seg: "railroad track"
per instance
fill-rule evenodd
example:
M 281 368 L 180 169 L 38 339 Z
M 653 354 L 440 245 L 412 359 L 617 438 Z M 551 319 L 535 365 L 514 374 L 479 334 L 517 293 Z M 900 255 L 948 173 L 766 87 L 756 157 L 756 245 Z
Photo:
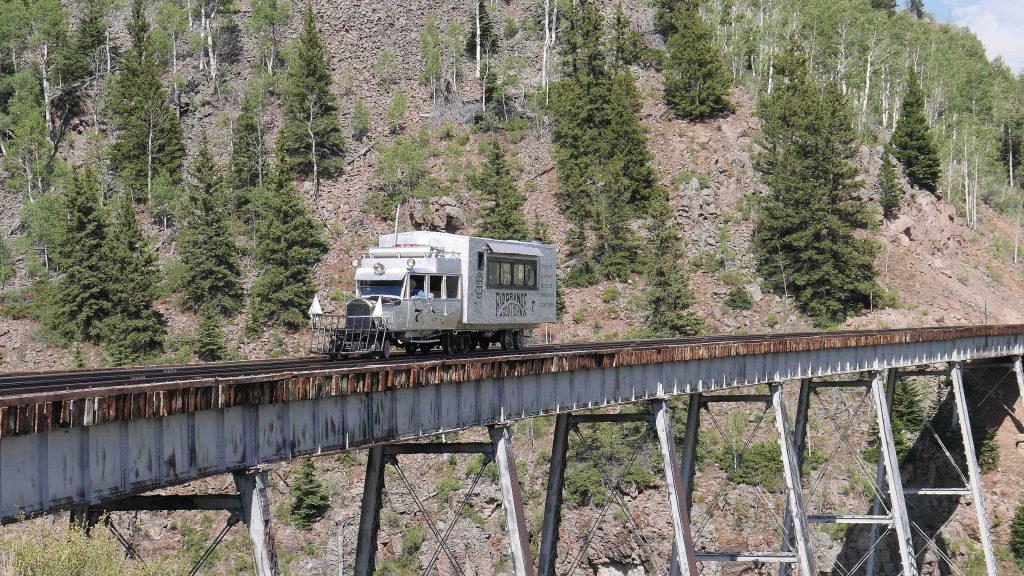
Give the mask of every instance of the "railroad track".
M 532 346 L 518 352 L 497 350 L 477 351 L 455 357 L 445 356 L 440 353 L 409 355 L 399 352 L 387 360 L 363 357 L 334 360 L 323 356 L 312 356 L 286 359 L 178 365 L 114 368 L 108 369 L 4 374 L 0 375 L 0 397 L 16 396 L 104 387 L 175 382 L 186 383 L 190 380 L 239 377 L 322 370 L 367 365 L 408 364 L 411 360 L 438 361 L 497 357 L 509 355 L 535 355 L 584 352 L 599 350 L 646 349 L 669 346 L 731 342 L 772 341 L 822 336 L 836 336 L 853 335 L 863 336 L 902 331 L 894 330 L 815 332 L 781 334 L 733 335 L 646 340 L 561 344 Z

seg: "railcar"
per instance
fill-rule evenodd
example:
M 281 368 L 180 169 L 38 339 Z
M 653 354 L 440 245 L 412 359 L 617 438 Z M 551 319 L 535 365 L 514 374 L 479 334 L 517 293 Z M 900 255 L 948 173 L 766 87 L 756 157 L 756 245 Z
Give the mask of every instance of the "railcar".
M 459 354 L 496 345 L 505 350 L 520 350 L 530 332 L 542 324 L 556 320 L 556 248 L 547 244 L 472 237 L 438 232 L 416 231 L 380 236 L 379 243 L 355 262 L 355 298 L 346 304 L 344 314 L 326 314 L 311 308 L 312 352 L 336 357 L 352 354 L 370 354 L 388 358 L 395 347 L 403 349 L 409 354 L 429 352 L 438 348 L 449 354 Z

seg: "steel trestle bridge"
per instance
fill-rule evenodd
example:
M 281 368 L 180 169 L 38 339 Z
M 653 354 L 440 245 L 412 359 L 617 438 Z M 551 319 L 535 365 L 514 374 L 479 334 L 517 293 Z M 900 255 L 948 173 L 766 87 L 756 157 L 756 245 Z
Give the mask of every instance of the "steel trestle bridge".
M 386 466 L 408 453 L 480 453 L 497 464 L 513 572 L 518 575 L 555 574 L 569 429 L 580 422 L 647 422 L 656 433 L 664 467 L 673 531 L 671 573 L 697 575 L 699 563 L 731 561 L 779 563 L 781 573 L 818 574 L 809 528 L 813 524 L 868 524 L 874 539 L 882 529 L 896 533 L 900 566 L 880 566 L 873 546 L 863 567 L 869 573 L 917 575 L 919 556 L 906 504 L 906 495 L 963 495 L 972 500 L 988 574 L 996 574 L 997 562 L 989 531 L 964 382 L 964 372 L 1005 370 L 1023 391 L 1024 325 L 1009 325 L 698 338 L 536 347 L 519 353 L 481 352 L 461 357 L 399 356 L 386 360 L 326 361 L 320 358 L 0 376 L 0 523 L 71 509 L 73 519 L 91 527 L 107 512 L 125 510 L 225 510 L 231 513 L 228 525 L 247 524 L 258 576 L 278 574 L 266 494 L 266 466 L 293 458 L 357 449 L 369 450 L 355 559 L 356 575 L 373 575 Z M 697 441 L 703 409 L 720 402 L 756 402 L 771 410 L 780 449 L 785 489 L 784 536 L 778 553 L 696 551 L 690 521 Z M 808 515 L 802 477 L 812 391 L 827 387 L 861 387 L 870 396 L 879 444 L 873 513 L 856 516 Z M 948 377 L 964 447 L 965 486 L 953 488 L 907 488 L 901 478 L 890 414 L 896 378 L 926 375 Z M 510 423 L 543 415 L 557 415 L 538 560 L 531 559 Z M 234 475 L 238 494 L 195 496 L 145 495 L 155 490 L 226 472 Z M 452 431 L 488 426 L 490 441 L 473 443 L 419 443 L 414 441 Z M 675 446 L 669 398 L 689 396 L 683 445 Z M 625 414 L 596 414 L 579 412 L 646 401 L 651 411 Z M 792 385 L 799 393 L 792 421 L 782 391 Z M 744 394 L 733 389 L 767 385 L 767 394 Z

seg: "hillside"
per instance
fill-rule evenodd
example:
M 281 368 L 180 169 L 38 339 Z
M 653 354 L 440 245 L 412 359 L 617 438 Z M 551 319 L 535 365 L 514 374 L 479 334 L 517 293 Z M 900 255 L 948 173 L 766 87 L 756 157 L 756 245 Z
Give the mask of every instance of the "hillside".
M 803 331 L 821 325 L 784 291 L 773 292 L 759 272 L 753 239 L 760 199 L 771 193 L 756 165 L 764 149 L 758 101 L 776 88 L 776 64 L 792 31 L 801 39 L 816 82 L 839 82 L 856 130 L 856 195 L 874 221 L 861 235 L 877 241 L 877 292 L 854 314 L 829 329 L 1024 322 L 1024 280 L 1015 255 L 1022 193 L 1008 172 L 1017 170 L 1024 123 L 1024 89 L 1003 64 L 986 60 L 979 41 L 969 31 L 870 8 L 867 0 L 712 1 L 701 6 L 730 77 L 732 112 L 696 122 L 677 119 L 662 97 L 664 73 L 644 59 L 631 66 L 656 184 L 665 190 L 684 252 L 677 273 L 687 280 L 706 334 Z M 560 248 L 563 281 L 580 262 L 571 243 L 575 222 L 563 209 L 554 106 L 544 104 L 545 7 L 557 15 L 547 71 L 557 81 L 568 2 L 486 2 L 496 43 L 483 68 L 493 68 L 488 114 L 476 115 L 484 95 L 465 36 L 474 23 L 474 5 L 466 2 L 368 3 L 331 0 L 312 4 L 346 143 L 342 170 L 315 183 L 305 173 L 290 178 L 327 247 L 310 271 L 314 287 L 327 312 L 340 310 L 352 291 L 352 259 L 394 225 L 374 210 L 383 193 L 404 199 L 399 225 L 473 234 L 488 207 L 475 184 L 485 142 L 496 137 L 507 149 L 517 187 L 526 197 L 523 216 Z M 0 26 L 0 135 L 5 163 L 0 171 L 0 237 L 11 256 L 0 250 L 0 371 L 110 365 L 114 361 L 103 341 L 55 335 L 49 282 L 60 282 L 63 270 L 49 261 L 64 212 L 50 204 L 68 191 L 68 172 L 88 164 L 97 170 L 103 208 L 114 213 L 119 196 L 146 197 L 120 174 L 110 145 L 120 138 L 110 102 L 121 60 L 131 49 L 130 10 L 95 1 L 65 2 L 0 2 L 12 23 L 42 22 L 43 14 L 63 14 L 41 26 Z M 264 81 L 269 88 L 261 121 L 270 171 L 285 116 L 284 82 L 303 28 L 303 4 L 257 0 L 184 2 L 165 0 L 146 6 L 162 82 L 183 135 L 183 184 L 171 186 L 169 208 L 149 200 L 132 204 L 145 239 L 158 263 L 153 305 L 167 320 L 162 348 L 139 362 L 197 362 L 195 335 L 202 315 L 184 302 L 181 287 L 185 200 L 204 133 L 219 167 L 232 165 L 244 97 Z M 350 543 L 361 489 L 359 454 L 318 458 L 317 466 L 331 500 L 331 511 L 308 533 L 290 526 L 287 509 L 294 465 L 276 469 L 273 500 L 281 553 L 292 574 L 335 569 L 339 529 Z M 566 313 L 534 338 L 578 341 L 651 335 L 647 260 L 625 276 L 564 288 Z M 668 526 L 656 480 L 630 483 L 622 492 L 630 511 L 620 510 L 596 534 L 603 556 L 586 559 L 595 574 L 660 574 Z M 920 73 L 928 117 L 943 174 L 934 193 L 913 186 L 899 170 L 900 203 L 895 216 L 883 219 L 878 192 L 884 145 L 890 140 L 910 67 Z M 238 311 L 222 319 L 228 358 L 256 358 L 305 354 L 305 333 L 273 320 L 247 330 L 254 286 L 263 275 L 253 222 L 259 208 L 232 207 L 227 224 L 242 274 Z M 723 548 L 771 547 L 775 537 L 754 527 L 772 525 L 771 510 L 782 502 L 777 490 L 734 481 L 715 460 L 713 444 L 698 474 L 700 515 L 724 507 L 703 537 Z M 42 77 L 56 85 L 62 70 L 43 55 L 75 37 L 92 9 L 101 12 L 92 71 L 61 87 L 61 94 L 76 94 L 77 113 L 67 115 L 66 131 L 47 131 Z M 135 537 L 144 558 L 193 556 L 219 526 L 216 515 L 151 515 L 139 520 Z M 453 536 L 473 554 L 475 574 L 503 574 L 503 541 L 496 487 L 487 481 Z M 1005 550 L 1019 472 L 1014 424 L 1001 418 L 993 424 L 1001 464 L 984 477 L 997 538 Z M 526 466 L 530 518 L 536 520 L 543 493 L 551 422 L 517 425 L 517 449 Z M 459 495 L 472 480 L 473 462 L 413 457 L 406 475 L 429 479 L 424 492 Z M 818 489 L 830 509 L 863 510 L 854 454 L 837 459 Z M 402 560 L 414 503 L 393 491 L 381 541 L 386 556 Z M 975 562 L 971 508 L 965 503 L 949 512 L 957 518 L 946 531 L 949 551 L 961 564 Z M 662 50 L 666 41 L 656 30 L 657 10 L 645 1 L 620 4 L 645 50 Z M 576 545 L 599 510 L 592 497 L 579 496 L 566 523 Z M 422 81 L 430 60 L 421 40 L 430 15 L 438 22 L 440 79 L 434 84 Z M 234 531 L 211 573 L 246 567 L 245 541 Z M 722 411 L 733 433 L 753 434 L 760 414 Z M 639 244 L 649 240 L 647 215 L 632 213 L 621 224 Z M 823 551 L 841 555 L 847 534 L 819 534 Z M 269 46 L 280 47 L 273 79 L 263 80 Z M 230 483 L 217 477 L 182 490 L 219 491 Z M 833 433 L 824 407 L 814 416 L 821 439 Z M 630 516 L 661 554 L 629 535 Z M 609 24 L 614 18 L 617 2 L 596 2 Z M 855 420 L 856 442 L 867 443 L 868 428 Z M 749 306 L 735 304 L 736 288 L 749 297 Z M 368 112 L 368 129 L 360 130 L 360 105 Z M 224 191 L 234 198 L 239 184 L 228 180 Z M 430 542 L 411 553 L 429 559 Z M 932 554 L 927 573 L 941 572 Z M 105 71 L 108 45 L 113 68 Z

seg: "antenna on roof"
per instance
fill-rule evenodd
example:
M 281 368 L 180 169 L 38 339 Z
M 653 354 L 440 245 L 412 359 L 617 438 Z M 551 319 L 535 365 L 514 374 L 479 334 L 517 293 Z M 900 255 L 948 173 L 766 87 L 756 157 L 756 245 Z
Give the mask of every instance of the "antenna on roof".
M 398 238 L 397 238 L 399 222 L 399 216 L 401 207 L 401 203 L 396 204 L 396 209 L 394 225 L 394 241 L 396 246 L 398 243 Z

